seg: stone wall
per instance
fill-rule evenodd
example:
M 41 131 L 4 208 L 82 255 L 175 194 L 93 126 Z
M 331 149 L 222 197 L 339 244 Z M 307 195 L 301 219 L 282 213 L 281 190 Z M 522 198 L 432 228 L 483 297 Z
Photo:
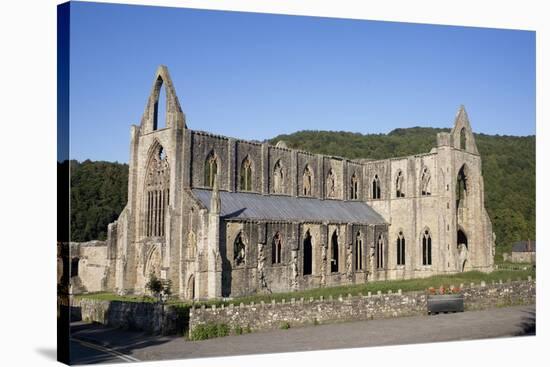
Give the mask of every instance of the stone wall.
M 514 252 L 512 253 L 503 253 L 502 256 L 504 261 L 507 262 L 511 262 L 521 264 L 535 264 L 536 262 L 536 253 L 534 252 Z
M 70 242 L 70 249 L 71 267 L 75 266 L 74 273 L 70 279 L 71 289 L 74 294 L 90 292 L 99 292 L 107 290 L 110 275 L 109 270 L 111 263 L 108 255 L 109 249 L 108 245 L 106 241 L 91 241 L 82 243 Z M 68 268 L 67 273 L 72 273 Z
M 106 301 L 82 298 L 72 300 L 71 307 L 71 321 L 81 321 L 99 323 L 108 326 L 125 329 L 145 331 L 154 334 L 182 334 L 186 328 L 188 324 L 187 320 L 188 312 L 181 312 L 175 307 L 153 303 L 139 302 Z
M 189 328 L 192 334 L 194 328 L 199 325 L 209 323 L 226 324 L 233 330 L 238 327 L 249 328 L 253 331 L 276 329 L 287 323 L 292 327 L 325 323 L 365 320 L 418 315 L 425 315 L 427 311 L 427 292 L 413 292 L 403 293 L 399 290 L 394 292 L 342 297 L 325 299 L 321 298 L 317 299 L 283 300 L 278 303 L 243 304 L 218 307 L 190 309 Z M 466 311 L 513 305 L 534 303 L 536 291 L 534 280 L 527 281 L 513 281 L 495 283 L 488 285 L 483 282 L 477 285 L 473 284 L 467 287 L 462 287 Z

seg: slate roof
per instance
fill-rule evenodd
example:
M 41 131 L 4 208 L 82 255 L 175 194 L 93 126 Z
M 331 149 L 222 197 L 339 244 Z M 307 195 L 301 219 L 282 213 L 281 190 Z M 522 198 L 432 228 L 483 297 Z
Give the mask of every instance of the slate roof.
M 307 198 L 272 195 L 263 195 L 254 193 L 232 192 L 220 191 L 221 207 L 220 218 L 230 220 L 267 220 L 289 222 L 293 221 L 302 222 L 323 222 L 365 224 L 386 224 L 385 219 L 365 203 L 357 201 L 323 200 L 315 198 Z M 203 189 L 191 189 L 194 196 L 209 210 L 212 191 Z
M 536 241 L 532 240 L 534 241 L 530 241 L 530 244 L 531 250 L 529 250 L 529 242 L 527 241 L 521 241 L 514 244 L 512 248 L 512 252 L 536 252 Z

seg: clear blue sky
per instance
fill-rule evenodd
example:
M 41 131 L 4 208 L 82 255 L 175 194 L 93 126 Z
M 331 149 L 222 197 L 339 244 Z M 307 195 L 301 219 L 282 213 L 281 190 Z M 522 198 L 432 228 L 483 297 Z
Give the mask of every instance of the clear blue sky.
M 475 132 L 505 135 L 535 135 L 535 32 L 307 17 L 90 3 L 73 3 L 71 14 L 71 158 L 128 162 L 130 125 L 139 124 L 158 64 L 167 64 L 190 128 L 241 138 L 260 140 L 299 130 L 340 130 L 364 133 L 386 133 L 396 128 L 418 126 L 450 127 L 460 103 L 465 105 Z

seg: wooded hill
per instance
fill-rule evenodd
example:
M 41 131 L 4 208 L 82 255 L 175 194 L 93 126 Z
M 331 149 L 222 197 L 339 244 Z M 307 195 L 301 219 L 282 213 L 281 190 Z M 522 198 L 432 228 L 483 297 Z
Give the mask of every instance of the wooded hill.
M 535 239 L 535 159 L 536 143 L 535 136 L 524 137 L 474 134 L 482 159 L 486 204 L 497 238 L 497 255 L 510 250 L 512 243 L 525 239 Z M 84 241 L 106 238 L 107 224 L 115 220 L 126 204 L 127 192 L 128 165 L 108 162 L 94 162 L 87 160 L 81 163 L 71 160 L 71 228 L 73 241 Z M 268 141 L 272 144 L 283 139 L 289 147 L 317 153 L 340 156 L 353 159 L 364 158 L 379 159 L 404 156 L 429 152 L 436 144 L 436 133 L 450 129 L 442 129 L 414 127 L 405 129 L 396 129 L 387 134 L 373 134 L 365 135 L 357 133 L 325 131 L 301 131 L 291 134 L 278 136 Z

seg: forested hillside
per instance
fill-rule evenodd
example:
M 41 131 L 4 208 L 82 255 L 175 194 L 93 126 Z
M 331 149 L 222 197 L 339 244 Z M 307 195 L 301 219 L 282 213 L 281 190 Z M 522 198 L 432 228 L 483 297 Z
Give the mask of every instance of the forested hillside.
M 497 255 L 509 251 L 513 242 L 523 239 L 535 239 L 535 161 L 536 143 L 535 136 L 524 137 L 475 134 L 478 149 L 482 159 L 486 204 L 497 238 Z M 347 132 L 317 131 L 301 131 L 288 135 L 281 135 L 269 140 L 273 144 L 280 140 L 284 140 L 288 146 L 312 152 L 352 158 L 364 158 L 381 159 L 429 152 L 436 144 L 436 132 L 451 131 L 447 129 L 440 129 L 415 127 L 406 129 L 396 129 L 387 134 L 377 134 L 365 135 Z
M 107 225 L 116 219 L 126 204 L 127 198 L 128 165 L 101 161 L 94 162 L 89 160 L 80 163 L 72 159 L 70 163 L 71 185 L 71 241 L 87 241 L 95 239 L 105 240 L 107 235 Z
M 491 217 L 497 237 L 497 254 L 508 251 L 512 243 L 521 239 L 535 239 L 535 137 L 495 136 L 476 134 L 477 145 L 482 158 L 487 208 Z M 92 162 L 88 160 L 81 163 L 71 161 L 71 182 L 72 238 L 75 242 L 106 238 L 107 224 L 116 219 L 126 203 L 127 197 L 127 188 L 128 166 L 124 164 L 105 162 Z M 373 134 L 367 135 L 345 132 L 311 131 L 302 131 L 287 135 L 277 136 L 269 141 L 273 144 L 283 139 L 289 147 L 325 154 L 335 155 L 350 158 L 368 158 L 377 159 L 429 152 L 436 144 L 436 132 L 450 130 L 416 127 L 407 129 L 397 129 L 387 134 Z

